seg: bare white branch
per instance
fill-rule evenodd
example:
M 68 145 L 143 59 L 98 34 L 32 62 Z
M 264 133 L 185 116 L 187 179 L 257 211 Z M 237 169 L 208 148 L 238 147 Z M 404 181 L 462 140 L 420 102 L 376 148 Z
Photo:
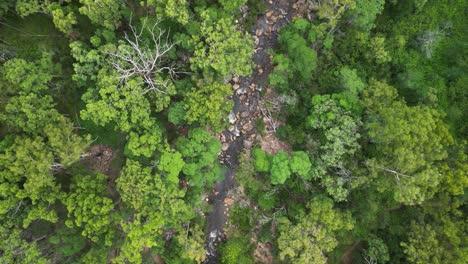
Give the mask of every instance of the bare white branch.
M 152 26 L 147 25 L 147 20 L 144 20 L 139 32 L 136 27 L 130 24 L 130 36 L 125 32 L 124 37 L 125 43 L 118 46 L 116 53 L 106 53 L 110 58 L 110 62 L 113 68 L 119 73 L 119 77 L 121 81 L 125 82 L 130 78 L 136 76 L 140 76 L 147 87 L 142 93 L 154 92 L 162 94 L 165 94 L 170 84 L 170 80 L 175 78 L 177 74 L 176 67 L 172 64 L 168 66 L 168 62 L 166 58 L 167 53 L 177 44 L 169 41 L 169 34 L 159 27 L 160 20 L 156 21 Z M 152 43 L 145 42 L 143 36 L 146 31 L 150 35 Z M 161 76 L 168 75 L 170 79 Z

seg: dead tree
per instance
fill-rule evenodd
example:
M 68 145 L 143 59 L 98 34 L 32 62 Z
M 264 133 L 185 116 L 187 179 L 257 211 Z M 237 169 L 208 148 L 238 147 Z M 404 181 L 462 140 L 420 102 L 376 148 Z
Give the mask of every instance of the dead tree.
M 176 43 L 171 43 L 169 39 L 169 34 L 167 33 L 158 26 L 160 21 L 156 21 L 153 26 L 146 25 L 148 21 L 144 20 L 139 32 L 134 25 L 129 24 L 131 35 L 130 37 L 125 31 L 124 42 L 118 46 L 117 51 L 113 53 L 107 53 L 110 57 L 110 62 L 112 66 L 117 72 L 121 81 L 125 82 L 129 79 L 137 76 L 141 77 L 147 86 L 143 93 L 153 92 L 165 94 L 170 82 L 177 74 L 175 66 L 166 60 L 167 53 L 173 48 Z M 149 43 L 142 36 L 146 33 L 150 34 Z

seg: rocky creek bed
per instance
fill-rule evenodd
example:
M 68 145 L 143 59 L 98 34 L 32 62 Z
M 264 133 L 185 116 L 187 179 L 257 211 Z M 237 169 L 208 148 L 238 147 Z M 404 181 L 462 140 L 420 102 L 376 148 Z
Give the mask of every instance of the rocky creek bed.
M 268 85 L 268 74 L 272 71 L 271 58 L 267 52 L 275 48 L 277 44 L 277 31 L 291 20 L 295 1 L 282 0 L 272 1 L 265 0 L 266 12 L 258 18 L 250 33 L 255 43 L 255 52 L 252 58 L 255 64 L 252 75 L 248 77 L 234 77 L 231 81 L 233 92 L 234 107 L 229 117 L 230 125 L 229 129 L 220 134 L 219 138 L 223 144 L 223 150 L 220 156 L 221 163 L 225 164 L 227 168 L 223 180 L 216 184 L 209 197 L 213 205 L 213 211 L 208 215 L 207 244 L 207 258 L 205 264 L 219 263 L 219 257 L 216 244 L 225 239 L 224 228 L 226 224 L 228 213 L 234 201 L 227 196 L 230 190 L 235 187 L 235 168 L 238 163 L 238 155 L 244 151 L 249 151 L 258 135 L 254 122 L 259 118 L 263 118 L 261 92 Z

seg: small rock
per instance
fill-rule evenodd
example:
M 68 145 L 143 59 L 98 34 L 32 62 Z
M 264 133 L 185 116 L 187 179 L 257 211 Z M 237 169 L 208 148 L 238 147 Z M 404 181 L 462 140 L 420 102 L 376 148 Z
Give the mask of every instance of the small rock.
M 243 129 L 248 132 L 249 132 L 253 129 L 253 125 L 249 122 L 250 123 L 247 123 L 243 125 Z
M 273 15 L 273 11 L 270 11 L 266 13 L 266 17 L 269 18 Z
M 243 145 L 244 143 L 244 148 L 249 149 L 250 149 L 253 143 L 251 142 L 253 141 L 245 140 L 244 139 Z
M 228 197 L 227 196 L 224 200 L 224 204 L 227 205 L 231 205 L 235 202 L 234 201 L 232 198 Z
M 261 36 L 263 34 L 263 30 L 259 29 L 257 29 L 256 32 L 256 36 Z
M 239 81 L 239 77 L 238 76 L 234 76 L 232 79 L 234 83 L 238 83 Z
M 231 112 L 228 117 L 230 123 L 233 124 L 234 124 L 236 120 L 236 115 L 235 117 L 234 113 Z
M 247 89 L 244 87 L 242 88 L 241 88 L 237 90 L 236 89 L 236 94 L 241 95 L 246 94 L 247 93 Z
M 255 89 L 257 85 L 253 83 L 251 84 L 250 84 L 249 88 L 250 86 L 250 89 L 254 90 Z
M 258 37 L 254 36 L 254 40 L 255 46 L 258 46 L 260 42 L 260 39 Z
M 249 112 L 242 112 L 240 116 L 243 118 L 245 118 L 249 116 Z
M 234 136 L 233 138 L 234 140 L 236 136 L 237 138 L 240 134 L 239 129 L 238 131 L 237 126 L 235 129 L 231 130 L 231 132 Z
M 229 144 L 227 143 L 223 143 L 222 147 L 222 151 L 227 151 L 229 147 Z
M 259 68 L 258 71 L 258 75 L 261 75 L 263 73 L 263 69 L 261 68 Z
M 233 89 L 236 90 L 240 88 L 240 85 L 236 83 L 236 84 L 233 85 Z

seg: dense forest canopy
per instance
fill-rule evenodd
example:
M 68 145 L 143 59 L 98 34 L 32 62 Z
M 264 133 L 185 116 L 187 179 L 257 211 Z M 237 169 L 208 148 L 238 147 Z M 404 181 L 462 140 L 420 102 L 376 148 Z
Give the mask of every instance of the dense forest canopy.
M 451 263 L 468 263 L 466 190 L 468 186 L 467 67 L 466 1 L 460 0 L 122 0 L 0 0 L 0 263 L 314 263 Z

